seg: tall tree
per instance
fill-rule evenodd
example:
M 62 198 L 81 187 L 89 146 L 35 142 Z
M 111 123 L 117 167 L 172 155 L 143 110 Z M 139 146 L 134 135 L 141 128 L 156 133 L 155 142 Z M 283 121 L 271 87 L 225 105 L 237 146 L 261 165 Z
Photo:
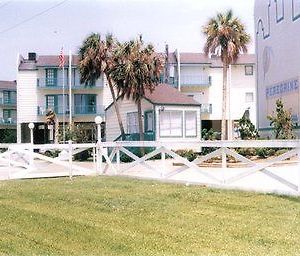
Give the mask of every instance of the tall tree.
M 223 85 L 222 94 L 223 92 L 222 101 L 222 119 L 221 138 L 222 140 L 226 139 L 226 123 L 227 101 L 227 74 L 229 65 L 235 63 L 241 53 L 247 53 L 247 46 L 250 41 L 250 35 L 246 32 L 245 27 L 239 18 L 233 16 L 232 9 L 224 13 L 218 13 L 215 17 L 211 18 L 203 28 L 203 32 L 206 37 L 206 43 L 205 41 L 204 51 L 206 55 L 212 54 L 217 55 L 220 57 L 223 64 Z
M 144 45 L 141 35 L 140 38 L 136 40 L 132 40 L 119 45 L 115 53 L 115 64 L 111 74 L 113 80 L 116 84 L 118 91 L 121 97 L 131 98 L 136 102 L 138 111 L 138 120 L 140 139 L 142 142 L 144 139 L 143 125 L 142 116 L 142 98 L 144 97 L 147 90 L 152 92 L 158 84 L 160 80 L 160 75 L 163 70 L 163 61 L 159 55 L 155 53 L 154 48 L 151 44 Z
M 81 78 L 81 83 L 84 83 L 88 86 L 95 84 L 96 81 L 101 75 L 103 73 L 107 79 L 111 94 L 120 129 L 121 135 L 124 139 L 125 133 L 124 128 L 118 105 L 113 82 L 111 76 L 111 71 L 114 67 L 114 52 L 118 44 L 116 40 L 111 34 L 107 34 L 105 39 L 102 41 L 100 34 L 96 33 L 91 33 L 84 41 L 82 45 L 79 50 L 79 59 L 80 57 L 79 67 Z

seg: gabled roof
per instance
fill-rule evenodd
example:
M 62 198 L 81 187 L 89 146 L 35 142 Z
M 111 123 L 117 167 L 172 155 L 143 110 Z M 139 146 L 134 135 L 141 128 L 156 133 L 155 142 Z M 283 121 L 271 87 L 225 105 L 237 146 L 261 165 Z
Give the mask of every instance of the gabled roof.
M 16 90 L 16 81 L 6 81 L 0 80 L 0 89 L 3 89 Z
M 150 91 L 146 91 L 145 95 L 145 99 L 149 100 L 150 102 L 154 104 L 177 105 L 189 105 L 200 106 L 200 103 L 196 102 L 193 98 L 189 97 L 181 92 L 177 89 L 169 85 L 165 84 L 158 84 L 152 94 Z
M 169 85 L 165 84 L 160 84 L 155 87 L 155 89 L 151 94 L 150 90 L 145 92 L 145 96 L 144 98 L 154 105 L 165 105 L 184 106 L 201 106 L 201 104 L 193 99 L 193 98 L 189 97 L 181 92 L 177 89 Z M 113 104 L 112 102 L 105 110 L 109 109 Z M 120 98 L 119 96 L 118 101 Z

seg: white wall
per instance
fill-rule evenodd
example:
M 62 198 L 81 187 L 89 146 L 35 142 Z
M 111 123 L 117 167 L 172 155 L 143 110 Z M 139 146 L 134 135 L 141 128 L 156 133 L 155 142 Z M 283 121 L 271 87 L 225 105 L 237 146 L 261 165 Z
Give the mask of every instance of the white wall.
M 300 96 L 299 90 L 300 62 L 300 6 L 299 1 L 295 0 L 274 1 L 264 0 L 256 0 L 255 7 L 255 21 L 256 43 L 257 65 L 257 72 L 258 112 L 258 124 L 260 129 L 265 129 L 270 127 L 270 123 L 267 117 L 275 108 L 275 103 L 278 98 L 282 98 L 286 108 L 291 110 L 293 115 L 300 119 L 300 106 L 299 102 Z M 270 97 L 266 95 L 266 89 L 277 85 L 285 81 L 289 81 L 293 79 L 298 80 L 298 89 L 291 92 L 284 92 Z
M 114 106 L 112 106 L 106 111 L 105 115 L 106 125 L 106 140 L 108 141 L 112 141 L 116 139 L 121 134 Z M 134 101 L 125 99 L 123 100 L 118 100 L 118 103 L 122 120 L 125 131 L 125 134 L 127 131 L 127 113 L 133 112 L 137 112 L 137 107 Z M 142 110 L 143 112 L 147 110 L 153 110 L 153 105 L 147 101 L 146 100 L 142 100 Z
M 245 65 L 232 65 L 231 70 L 228 71 L 228 101 L 230 100 L 230 107 L 228 102 L 227 104 L 228 110 L 228 114 L 230 108 L 230 119 L 235 120 L 240 119 L 244 113 L 246 109 L 250 107 L 250 117 L 252 122 L 256 125 L 256 112 L 255 67 L 253 68 L 255 73 L 251 76 L 245 76 Z M 202 104 L 212 104 L 212 114 L 203 114 L 202 120 L 222 120 L 222 98 L 223 76 L 223 69 L 219 67 L 210 68 L 206 68 L 206 72 L 211 78 L 212 84 L 209 86 L 196 86 L 182 87 L 181 91 L 188 95 L 194 95 L 195 100 Z M 254 97 L 254 102 L 250 103 L 247 103 L 245 97 L 246 92 L 252 92 Z M 194 69 L 195 74 L 197 74 L 197 69 Z M 189 72 L 193 71 L 189 68 Z M 229 115 L 226 116 L 229 118 Z

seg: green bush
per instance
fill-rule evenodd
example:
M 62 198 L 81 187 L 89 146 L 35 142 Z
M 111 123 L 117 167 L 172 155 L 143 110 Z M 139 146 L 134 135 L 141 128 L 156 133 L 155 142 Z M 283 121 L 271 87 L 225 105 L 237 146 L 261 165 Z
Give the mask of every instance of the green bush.
M 275 149 L 271 148 L 257 148 L 256 151 L 257 156 L 261 158 L 265 158 L 275 155 L 276 151 Z
M 255 148 L 238 148 L 237 147 L 236 152 L 239 154 L 246 157 L 255 156 L 257 153 Z
M 192 150 L 179 150 L 175 151 L 175 153 L 182 157 L 187 159 L 188 161 L 192 161 L 196 159 L 198 155 Z

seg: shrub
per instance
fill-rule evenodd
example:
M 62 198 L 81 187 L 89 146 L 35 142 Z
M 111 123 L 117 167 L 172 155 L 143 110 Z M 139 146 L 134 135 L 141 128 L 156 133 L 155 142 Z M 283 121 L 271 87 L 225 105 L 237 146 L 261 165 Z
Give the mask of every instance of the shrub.
M 238 148 L 237 147 L 236 152 L 239 154 L 246 157 L 255 156 L 256 154 L 257 153 L 255 148 Z
M 188 161 L 192 161 L 196 159 L 197 157 L 197 153 L 196 153 L 192 150 L 179 150 L 175 151 L 175 153 L 182 157 L 186 158 Z

